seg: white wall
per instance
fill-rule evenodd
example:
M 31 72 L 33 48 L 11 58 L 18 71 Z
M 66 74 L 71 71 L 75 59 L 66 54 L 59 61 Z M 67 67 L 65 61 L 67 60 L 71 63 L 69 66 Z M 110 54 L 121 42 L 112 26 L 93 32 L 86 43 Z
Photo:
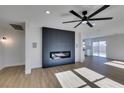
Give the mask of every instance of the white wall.
M 124 33 L 123 29 L 124 31 L 124 26 L 120 26 L 119 23 L 117 25 L 110 28 L 108 28 L 97 30 L 92 29 L 92 31 L 87 30 L 87 32 L 83 32 L 85 33 L 83 35 L 84 39 L 92 38 L 101 37 L 113 35 L 118 34 L 123 34 Z M 122 24 L 124 24 L 123 22 Z
M 83 44 L 83 36 L 82 32 L 75 32 L 75 62 L 83 62 L 84 58 Z
M 4 48 L 2 42 L 0 42 L 0 70 L 3 69 L 4 65 Z M 0 37 L 2 37 L 3 30 L 0 29 Z
M 1 34 L 0 38 L 1 38 L 4 36 L 6 36 L 7 40 L 6 41 L 2 41 L 2 39 L 1 39 L 0 44 L 0 55 L 2 59 L 0 61 L 0 67 L 2 67 L 2 68 L 11 66 L 24 65 L 25 63 L 25 32 L 23 31 L 17 31 L 12 28 L 13 29 L 4 29 L 0 30 L 0 34 Z
M 3 67 L 3 61 L 4 63 L 3 54 L 4 56 L 3 52 L 4 54 L 2 44 L 0 42 L 0 71 Z
M 89 42 L 90 40 L 91 43 L 95 41 L 104 41 L 105 40 L 107 44 L 106 50 L 107 56 L 107 58 L 116 59 L 120 60 L 124 60 L 124 42 L 123 44 L 124 40 L 124 34 L 122 33 L 123 34 L 118 34 L 112 35 L 101 37 L 93 38 L 85 40 L 87 42 Z M 92 51 L 92 45 L 89 46 L 86 42 L 86 44 L 87 48 L 85 49 L 90 49 L 91 53 Z
M 42 32 L 40 26 L 39 28 L 36 24 L 32 24 L 34 23 L 28 21 L 27 23 L 26 21 L 26 27 L 25 25 L 26 29 L 25 31 L 26 37 L 25 45 L 26 51 L 25 49 L 26 56 L 25 71 L 26 74 L 30 74 L 31 73 L 31 69 L 35 68 L 42 67 Z M 35 42 L 37 43 L 37 48 L 32 48 L 32 43 Z
M 124 34 L 119 34 L 121 35 L 114 35 L 107 38 L 107 57 L 109 58 L 121 60 L 124 60 L 124 42 L 123 44 L 124 40 Z
M 102 27 L 103 28 L 99 28 L 97 23 L 95 27 L 93 27 L 95 28 L 90 30 L 92 31 L 87 30 L 86 32 L 85 30 L 83 35 L 84 39 L 88 39 L 97 38 L 103 40 L 101 39 L 106 40 L 107 40 L 107 55 L 109 58 L 116 59 L 124 60 L 124 43 L 123 45 L 124 37 L 124 25 L 123 27 L 124 22 L 123 19 L 124 17 L 122 17 L 124 13 L 123 13 L 118 7 L 116 12 L 115 10 L 113 11 L 117 14 L 113 15 L 112 16 L 114 17 L 107 26 L 103 25 L 101 25 Z M 94 30 L 96 28 L 98 28 L 98 30 Z M 118 14 L 120 15 L 115 15 Z
M 80 33 L 79 32 L 75 32 L 75 62 L 79 62 L 80 60 Z

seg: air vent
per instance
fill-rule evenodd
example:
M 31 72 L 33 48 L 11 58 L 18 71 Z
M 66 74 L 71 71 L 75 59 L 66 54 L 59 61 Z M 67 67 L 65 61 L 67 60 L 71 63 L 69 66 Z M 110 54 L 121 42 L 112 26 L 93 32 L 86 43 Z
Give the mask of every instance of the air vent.
M 24 30 L 22 26 L 21 25 L 13 24 L 9 24 L 16 30 Z

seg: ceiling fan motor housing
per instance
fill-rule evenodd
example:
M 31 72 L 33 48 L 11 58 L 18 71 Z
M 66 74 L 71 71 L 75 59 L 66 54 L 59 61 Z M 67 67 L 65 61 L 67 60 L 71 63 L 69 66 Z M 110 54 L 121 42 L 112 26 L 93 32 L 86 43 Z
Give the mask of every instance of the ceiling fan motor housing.
M 85 15 L 87 14 L 87 11 L 83 11 L 82 14 Z

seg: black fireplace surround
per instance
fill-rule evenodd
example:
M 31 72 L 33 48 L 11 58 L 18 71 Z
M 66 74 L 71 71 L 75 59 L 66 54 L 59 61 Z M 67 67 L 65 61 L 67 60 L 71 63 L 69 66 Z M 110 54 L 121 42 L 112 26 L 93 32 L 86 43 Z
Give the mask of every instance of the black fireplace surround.
M 42 30 L 43 31 L 42 36 L 42 65 L 44 68 L 47 67 L 51 67 L 60 65 L 69 64 L 75 63 L 75 32 L 63 30 L 51 28 L 45 27 L 43 27 Z

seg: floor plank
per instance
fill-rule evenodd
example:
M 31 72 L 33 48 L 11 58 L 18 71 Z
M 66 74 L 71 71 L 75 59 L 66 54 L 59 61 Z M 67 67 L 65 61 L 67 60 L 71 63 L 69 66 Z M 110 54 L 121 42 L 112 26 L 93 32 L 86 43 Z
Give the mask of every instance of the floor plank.
M 104 63 L 110 61 L 110 59 L 108 59 L 97 57 L 86 57 L 85 61 L 83 63 L 79 63 L 66 65 L 53 67 L 47 68 L 43 68 L 33 69 L 31 75 L 25 75 L 24 72 L 24 66 L 13 67 L 9 67 L 4 69 L 0 71 L 0 87 L 9 88 L 41 88 L 60 88 L 61 86 L 54 74 L 60 72 L 69 70 L 74 71 L 73 69 L 84 67 L 86 67 L 103 75 L 109 78 L 122 84 L 124 84 L 124 70 L 122 69 L 120 69 L 109 66 L 104 65 Z

